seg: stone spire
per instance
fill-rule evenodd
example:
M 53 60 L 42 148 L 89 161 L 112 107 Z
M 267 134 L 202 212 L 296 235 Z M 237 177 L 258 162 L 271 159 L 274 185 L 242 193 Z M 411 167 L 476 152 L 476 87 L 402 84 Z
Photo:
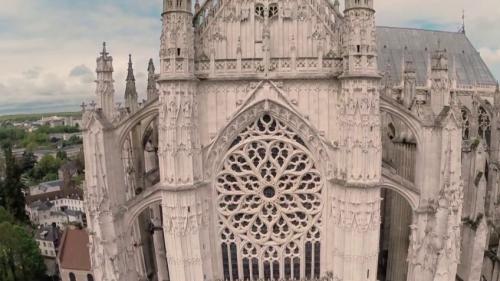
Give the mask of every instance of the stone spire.
M 431 89 L 431 107 L 435 115 L 439 115 L 445 106 L 450 106 L 450 97 L 451 99 L 450 90 L 450 79 L 449 70 L 448 55 L 446 49 L 441 49 L 441 43 L 442 42 L 438 41 L 438 49 L 433 52 L 431 59 L 431 71 L 430 75 Z
M 127 76 L 126 82 L 125 97 L 125 104 L 129 111 L 132 113 L 136 112 L 138 108 L 138 95 L 136 90 L 135 79 L 133 71 L 133 67 L 131 57 L 131 55 L 129 55 L 128 71 Z
M 114 114 L 114 81 L 112 75 L 113 71 L 112 58 L 109 54 L 106 49 L 106 44 L 104 41 L 103 46 L 103 50 L 100 55 L 96 60 L 97 64 L 96 72 L 97 74 L 96 85 L 97 106 L 102 112 L 104 116 L 108 121 L 112 121 Z
M 158 92 L 156 86 L 155 68 L 154 65 L 152 57 L 149 61 L 148 68 L 148 75 L 147 94 L 147 99 L 148 101 L 154 99 L 158 97 Z

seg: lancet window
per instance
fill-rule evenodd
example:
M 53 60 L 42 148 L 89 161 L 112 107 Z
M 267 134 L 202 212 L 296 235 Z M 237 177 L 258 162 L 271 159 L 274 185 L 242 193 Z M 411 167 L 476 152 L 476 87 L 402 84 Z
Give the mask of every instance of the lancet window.
M 470 138 L 470 116 L 469 112 L 466 108 L 462 108 L 461 112 L 462 114 L 462 139 L 465 140 L 469 140 Z
M 488 145 L 490 144 L 491 128 L 491 120 L 489 115 L 484 108 L 484 107 L 480 106 L 478 109 L 478 136 L 486 141 Z
M 220 232 L 224 280 L 255 280 L 306 279 L 319 278 L 321 262 L 320 248 L 322 197 L 322 183 L 320 174 L 303 140 L 286 125 L 268 114 L 264 114 L 238 135 L 226 156 L 221 169 L 216 178 L 217 206 Z

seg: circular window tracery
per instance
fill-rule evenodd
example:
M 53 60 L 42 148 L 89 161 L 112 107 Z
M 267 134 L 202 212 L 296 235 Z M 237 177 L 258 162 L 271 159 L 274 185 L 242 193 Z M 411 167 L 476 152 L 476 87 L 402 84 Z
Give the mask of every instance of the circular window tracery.
M 319 228 L 322 205 L 321 195 L 322 187 L 320 173 L 316 168 L 311 156 L 300 137 L 289 128 L 266 113 L 238 135 L 227 154 L 221 170 L 216 178 L 217 207 L 221 229 L 224 271 L 225 279 L 232 280 L 240 279 L 247 280 L 256 280 L 256 276 L 266 279 L 275 278 L 288 278 L 319 277 Z M 305 276 L 300 276 L 300 264 L 306 268 Z M 243 263 L 243 272 L 238 272 L 238 265 Z M 284 261 L 285 265 L 281 267 L 279 263 Z M 264 269 L 258 273 L 259 268 Z

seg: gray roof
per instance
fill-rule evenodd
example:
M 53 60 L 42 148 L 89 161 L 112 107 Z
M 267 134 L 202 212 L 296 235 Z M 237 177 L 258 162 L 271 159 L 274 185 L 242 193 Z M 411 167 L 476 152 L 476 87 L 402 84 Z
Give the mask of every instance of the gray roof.
M 36 232 L 35 239 L 55 242 L 59 239 L 61 235 L 58 228 L 54 228 L 51 226 L 42 226 L 38 228 Z
M 439 49 L 445 49 L 448 56 L 448 63 L 450 71 L 454 65 L 457 73 L 457 83 L 460 85 L 484 85 L 491 86 L 496 85 L 496 80 L 484 62 L 479 54 L 464 33 L 456 32 L 447 32 L 405 28 L 385 27 L 377 27 L 378 47 L 379 54 L 378 61 L 380 70 L 384 72 L 389 70 L 392 82 L 399 82 L 402 76 L 402 59 L 404 53 L 405 61 L 411 60 L 416 70 L 418 85 L 425 85 L 427 78 L 427 72 L 429 60 L 429 54 Z

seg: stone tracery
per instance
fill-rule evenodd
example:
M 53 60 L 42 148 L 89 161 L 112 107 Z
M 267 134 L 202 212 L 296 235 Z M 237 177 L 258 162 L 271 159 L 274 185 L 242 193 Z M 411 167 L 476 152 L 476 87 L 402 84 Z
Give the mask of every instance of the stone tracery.
M 240 133 L 231 146 L 216 181 L 217 201 L 217 209 L 221 230 L 224 271 L 225 279 L 231 280 L 261 277 L 268 278 L 292 278 L 319 276 L 320 231 L 322 203 L 321 195 L 322 187 L 321 176 L 303 142 L 298 136 L 285 125 L 267 114 L 265 114 Z M 239 263 L 243 263 L 243 272 L 238 272 L 237 267 Z M 281 260 L 285 260 L 284 271 L 280 265 Z M 301 265 L 305 267 L 305 274 L 300 271 Z M 259 272 L 259 268 L 263 268 L 263 272 Z

